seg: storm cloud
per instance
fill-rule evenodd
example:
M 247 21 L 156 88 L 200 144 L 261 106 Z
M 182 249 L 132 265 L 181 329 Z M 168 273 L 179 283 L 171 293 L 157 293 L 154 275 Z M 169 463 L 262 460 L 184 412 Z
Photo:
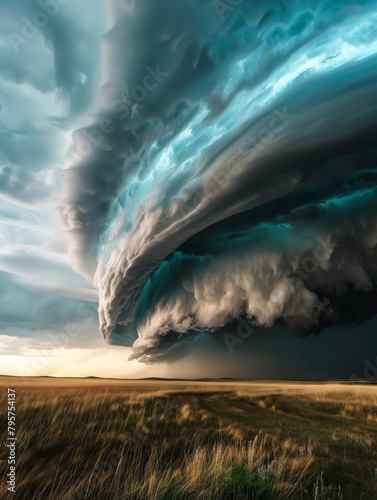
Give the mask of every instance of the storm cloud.
M 64 312 L 72 301 L 98 301 L 99 330 L 106 343 L 133 347 L 132 358 L 147 363 L 177 360 L 208 335 L 217 340 L 241 321 L 265 334 L 289 330 L 295 337 L 313 338 L 344 327 L 349 332 L 372 319 L 376 312 L 377 176 L 377 1 L 332 1 L 167 0 L 51 1 L 56 10 L 45 11 L 46 2 L 0 2 L 7 14 L 0 21 L 4 34 L 0 48 L 2 66 L 0 84 L 0 223 L 1 235 L 0 268 L 6 286 L 43 305 L 49 293 Z M 44 26 L 37 27 L 43 12 Z
M 71 167 L 65 171 L 59 213 L 69 239 L 69 254 L 75 269 L 85 275 L 99 290 L 100 331 L 107 342 L 134 346 L 134 356 L 148 357 L 148 353 L 196 332 L 215 332 L 245 315 L 252 324 L 269 328 L 280 322 L 295 331 L 309 333 L 325 326 L 368 319 L 376 310 L 370 306 L 376 284 L 376 177 L 377 87 L 375 2 L 265 2 L 259 5 L 245 1 L 226 9 L 214 1 L 184 2 L 142 0 L 138 2 L 112 1 L 107 6 L 109 29 L 103 40 L 102 88 L 98 96 L 101 108 L 90 126 L 75 131 L 69 153 Z M 366 311 L 357 318 L 344 306 L 356 295 Z

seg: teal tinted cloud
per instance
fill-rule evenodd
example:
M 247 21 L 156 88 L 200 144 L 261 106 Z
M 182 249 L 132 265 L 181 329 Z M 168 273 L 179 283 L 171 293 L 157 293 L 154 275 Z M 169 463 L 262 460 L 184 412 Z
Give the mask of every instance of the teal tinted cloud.
M 271 329 L 278 323 L 303 334 L 346 323 L 363 322 L 375 313 L 376 182 L 377 72 L 376 1 L 240 2 L 222 10 L 214 0 L 179 2 L 171 0 L 112 0 L 91 10 L 88 3 L 64 5 L 33 41 L 42 45 L 41 70 L 46 77 L 42 79 L 30 64 L 15 65 L 12 58 L 4 59 L 6 92 L 17 102 L 34 102 L 33 107 L 14 113 L 11 105 L 4 106 L 3 167 L 0 179 L 0 192 L 20 205 L 36 205 L 44 200 L 54 206 L 60 230 L 53 241 L 43 242 L 44 249 L 66 255 L 72 268 L 98 289 L 100 333 L 107 342 L 134 346 L 134 356 L 151 362 L 174 345 L 203 332 L 221 335 L 222 328 L 245 317 L 256 326 Z M 7 24 L 16 30 L 20 8 L 9 7 Z M 33 86 L 35 99 L 30 101 L 25 85 Z M 18 50 L 25 58 L 33 40 Z M 100 16 L 106 14 L 106 30 L 101 31 Z M 82 288 L 74 274 L 67 280 Z M 349 306 L 352 301 L 359 304 L 360 314 Z M 59 279 L 62 289 L 69 284 Z

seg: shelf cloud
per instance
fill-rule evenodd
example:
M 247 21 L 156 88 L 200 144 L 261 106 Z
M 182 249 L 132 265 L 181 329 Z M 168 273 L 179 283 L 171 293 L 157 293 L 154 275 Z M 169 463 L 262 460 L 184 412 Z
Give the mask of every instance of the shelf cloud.
M 375 135 L 377 131 L 376 72 L 375 2 L 265 2 L 260 6 L 246 1 L 222 10 L 214 1 L 182 2 L 142 0 L 138 2 L 112 1 L 108 7 L 109 30 L 101 41 L 106 63 L 102 65 L 103 85 L 99 94 L 100 110 L 89 126 L 76 130 L 69 152 L 71 166 L 65 171 L 59 213 L 70 240 L 69 253 L 75 270 L 86 276 L 99 290 L 100 333 L 108 343 L 134 345 L 134 357 L 148 358 L 148 352 L 182 340 L 186 334 L 206 331 L 215 333 L 231 322 L 245 316 L 251 324 L 269 328 L 279 322 L 304 334 L 344 322 L 363 321 L 376 311 L 373 306 L 376 281 L 376 160 Z M 352 314 L 347 304 L 357 296 L 363 313 Z

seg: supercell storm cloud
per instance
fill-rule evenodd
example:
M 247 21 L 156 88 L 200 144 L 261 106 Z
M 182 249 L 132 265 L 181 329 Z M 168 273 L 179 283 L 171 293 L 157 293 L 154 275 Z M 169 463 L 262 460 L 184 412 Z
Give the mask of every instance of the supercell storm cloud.
M 377 1 L 343 1 L 157 0 L 115 1 L 106 2 L 107 30 L 101 41 L 100 89 L 95 96 L 100 106 L 87 125 L 73 132 L 59 197 L 58 216 L 69 242 L 68 253 L 74 268 L 98 289 L 100 332 L 107 342 L 134 346 L 134 358 L 152 362 L 157 352 L 166 353 L 184 338 L 203 332 L 218 334 L 229 324 L 245 317 L 251 324 L 269 328 L 279 323 L 300 334 L 318 332 L 321 328 L 346 323 L 361 323 L 376 312 L 377 176 Z

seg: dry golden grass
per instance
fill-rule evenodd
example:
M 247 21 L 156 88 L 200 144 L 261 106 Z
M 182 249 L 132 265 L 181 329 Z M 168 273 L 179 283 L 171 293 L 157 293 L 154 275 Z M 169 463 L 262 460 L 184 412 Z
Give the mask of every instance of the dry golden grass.
M 377 386 L 260 382 L 220 382 L 136 381 L 57 379 L 22 379 L 1 377 L 1 406 L 6 409 L 6 387 L 16 389 L 17 435 L 17 487 L 13 499 L 101 499 L 262 499 L 377 499 L 377 459 L 376 444 Z M 3 448 L 0 457 L 0 470 L 5 478 L 7 451 Z M 6 441 L 6 415 L 2 413 L 0 430 L 2 442 Z M 7 498 L 7 484 L 1 483 L 0 498 Z

